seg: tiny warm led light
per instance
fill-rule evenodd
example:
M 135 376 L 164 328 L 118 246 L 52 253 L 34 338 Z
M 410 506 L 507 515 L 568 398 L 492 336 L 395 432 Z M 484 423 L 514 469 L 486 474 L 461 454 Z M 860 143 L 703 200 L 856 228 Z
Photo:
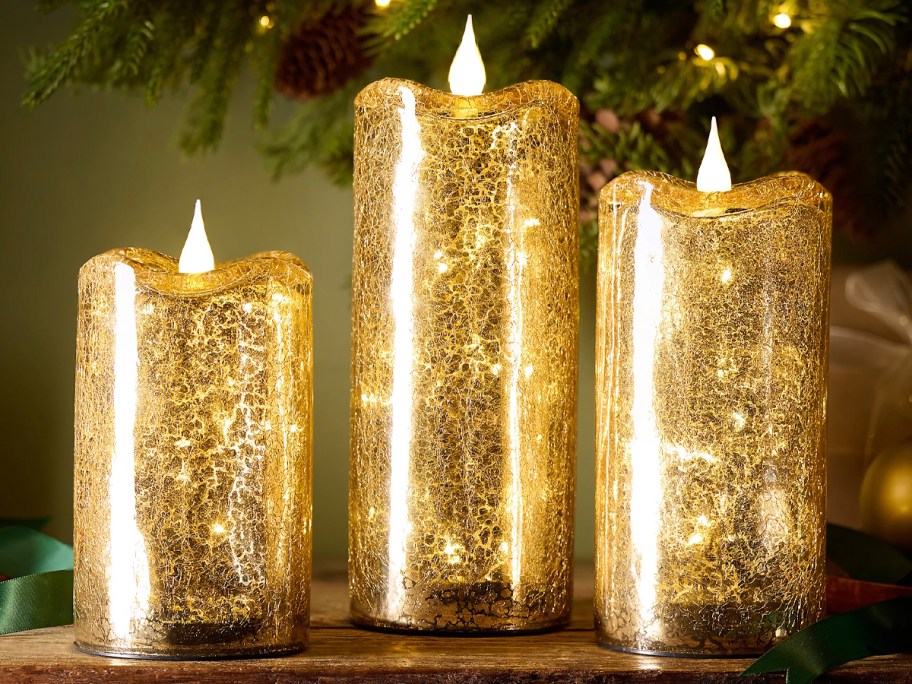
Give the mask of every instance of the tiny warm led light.
M 722 272 L 720 278 L 722 283 L 726 284 L 732 281 L 732 272 L 730 268 L 725 268 Z
M 271 17 L 267 15 L 262 15 L 259 20 L 259 24 L 262 28 L 266 29 L 270 29 L 274 27 L 274 21 Z
M 212 526 L 212 531 L 216 534 L 222 535 L 226 533 L 226 528 L 220 523 L 214 523 Z
M 449 541 L 444 548 L 444 553 L 447 557 L 448 564 L 457 564 L 461 562 L 460 551 L 464 548 L 459 544 L 455 544 Z
M 486 80 L 486 73 L 474 33 L 471 15 L 468 15 L 464 33 L 451 65 L 448 78 L 451 91 L 455 95 L 472 96 L 481 94 Z
M 731 177 L 720 143 L 716 118 L 713 116 L 706 149 L 698 173 L 696 183 L 697 190 L 703 192 L 726 192 L 732 190 Z
M 706 61 L 712 60 L 715 56 L 715 52 L 710 46 L 701 43 L 696 46 L 694 50 L 697 56 Z
M 790 27 L 792 23 L 792 18 L 786 13 L 782 12 L 775 15 L 772 20 L 773 24 L 777 27 L 781 29 L 786 29 Z
M 204 223 L 202 218 L 200 201 L 197 199 L 190 230 L 179 259 L 179 272 L 188 274 L 208 272 L 214 269 L 214 258 L 205 230 Z
M 375 3 L 378 8 L 387 8 L 390 4 L 391 0 L 375 0 Z
M 701 543 L 705 540 L 702 534 L 698 532 L 694 532 L 689 538 L 687 542 L 687 546 L 693 546 Z

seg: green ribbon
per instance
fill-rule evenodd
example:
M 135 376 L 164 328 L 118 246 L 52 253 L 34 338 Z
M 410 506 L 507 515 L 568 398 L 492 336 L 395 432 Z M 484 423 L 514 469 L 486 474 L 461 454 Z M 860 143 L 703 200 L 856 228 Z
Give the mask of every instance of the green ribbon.
M 741 676 L 755 675 L 785 671 L 787 684 L 807 684 L 824 673 L 842 664 L 869 656 L 893 654 L 912 650 L 912 597 L 903 597 L 880 602 L 852 611 L 828 617 L 798 632 L 769 651 L 752 664 Z
M 0 634 L 73 623 L 72 601 L 73 583 L 73 552 L 72 548 L 29 527 L 7 527 L 0 530 L 0 572 L 13 578 L 0 583 Z
M 888 584 L 912 584 L 912 560 L 895 547 L 875 537 L 859 531 L 828 523 L 826 532 L 827 556 L 849 574 L 853 579 Z
M 849 662 L 875 655 L 885 655 L 912 651 L 912 597 L 902 597 L 879 602 L 856 610 L 828 617 L 796 633 L 766 653 L 740 674 L 744 676 L 786 671 L 786 684 L 807 684 L 829 670 Z M 827 524 L 827 555 L 854 579 L 887 584 L 912 584 L 912 561 L 898 549 L 868 534 L 838 525 Z

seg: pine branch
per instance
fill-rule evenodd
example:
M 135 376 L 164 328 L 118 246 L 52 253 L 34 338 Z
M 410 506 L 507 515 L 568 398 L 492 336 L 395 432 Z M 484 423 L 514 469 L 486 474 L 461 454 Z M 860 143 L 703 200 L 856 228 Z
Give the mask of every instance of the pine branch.
M 525 33 L 525 38 L 534 50 L 538 48 L 550 35 L 554 30 L 560 17 L 572 2 L 572 0 L 541 0 L 533 12 Z
M 116 25 L 119 15 L 127 11 L 130 0 L 111 0 L 92 5 L 82 20 L 60 47 L 49 54 L 36 56 L 27 67 L 28 88 L 23 98 L 23 104 L 32 109 L 46 100 L 63 85 L 72 80 L 91 58 L 93 50 L 98 45 L 99 37 L 104 35 L 109 26 Z
M 717 22 L 722 20 L 725 15 L 725 0 L 705 0 L 703 8 L 703 12 L 710 21 Z
M 619 174 L 629 170 L 640 169 L 650 169 L 670 173 L 681 171 L 656 138 L 641 125 L 639 121 L 633 121 L 629 126 L 620 128 L 616 133 L 609 132 L 597 125 L 585 122 L 581 122 L 580 133 L 587 151 L 585 157 L 592 161 L 611 159 L 617 163 Z
M 597 218 L 592 218 L 581 222 L 580 227 L 580 252 L 579 259 L 582 273 L 589 273 L 595 265 L 597 261 L 598 247 L 598 222 Z
M 437 4 L 437 0 L 402 0 L 378 14 L 376 18 L 370 25 L 370 33 L 381 39 L 392 38 L 398 42 L 424 21 Z
M 217 31 L 219 38 L 214 43 L 198 80 L 199 90 L 190 105 L 187 120 L 180 138 L 180 146 L 188 154 L 214 149 L 218 145 L 223 131 L 231 94 L 239 76 L 245 52 L 245 47 L 258 18 L 249 15 L 244 0 L 235 0 L 232 6 L 223 12 Z
M 319 165 L 328 170 L 332 179 L 340 184 L 351 180 L 352 168 L 353 125 L 351 103 L 358 85 L 350 84 L 338 92 L 319 100 L 314 100 L 300 106 L 295 115 L 281 128 L 270 136 L 261 147 L 271 174 L 276 179 L 300 171 L 312 165 Z
M 147 19 L 135 23 L 128 32 L 124 40 L 124 45 L 120 51 L 120 56 L 112 65 L 110 71 L 110 79 L 115 85 L 132 85 L 140 74 L 143 62 L 155 37 L 155 25 Z
M 185 45 L 189 45 L 195 33 L 196 17 L 187 9 L 191 9 L 188 4 L 184 3 L 171 12 L 164 12 L 155 20 L 157 25 L 156 38 L 152 46 L 146 67 L 144 96 L 147 106 L 153 106 L 159 102 L 166 83 L 176 84 L 181 82 L 186 66 L 182 58 Z
M 869 145 L 869 156 L 873 171 L 870 188 L 883 206 L 898 210 L 912 202 L 912 120 L 908 113 L 912 110 L 912 47 L 907 52 L 909 59 L 908 66 L 897 70 L 873 91 L 860 110 L 864 129 L 871 132 L 871 141 Z
M 824 114 L 839 100 L 863 96 L 872 81 L 874 73 L 884 58 L 895 46 L 895 27 L 903 20 L 898 3 L 889 1 L 874 3 L 876 8 L 869 8 L 863 0 L 836 0 L 821 6 L 821 13 L 815 17 L 813 27 L 796 40 L 788 56 L 788 63 L 792 71 L 792 100 L 810 115 Z M 830 13 L 823 14 L 824 9 Z
M 275 100 L 275 72 L 284 40 L 292 33 L 291 27 L 295 27 L 300 21 L 301 9 L 296 2 L 289 0 L 275 0 L 270 5 L 271 11 L 267 16 L 272 23 L 272 28 L 267 30 L 257 41 L 258 49 L 253 50 L 253 63 L 258 76 L 258 81 L 254 104 L 254 125 L 261 129 L 268 125 Z

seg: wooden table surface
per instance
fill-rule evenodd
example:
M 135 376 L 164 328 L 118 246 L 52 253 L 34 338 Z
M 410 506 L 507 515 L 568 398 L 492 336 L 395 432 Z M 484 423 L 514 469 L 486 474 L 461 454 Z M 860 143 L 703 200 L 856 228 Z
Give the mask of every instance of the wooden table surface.
M 344 571 L 322 571 L 314 581 L 309 650 L 293 656 L 244 660 L 175 662 L 105 658 L 83 654 L 72 648 L 72 627 L 49 628 L 0 637 L 0 684 L 31 684 L 41 682 L 87 684 L 109 679 L 126 682 L 199 683 L 291 684 L 295 682 L 371 682 L 440 683 L 623 682 L 782 682 L 781 674 L 739 681 L 736 675 L 752 662 L 745 659 L 696 659 L 651 657 L 624 654 L 600 648 L 595 641 L 592 620 L 592 566 L 582 566 L 577 573 L 573 621 L 567 629 L 543 635 L 485 638 L 410 636 L 359 630 L 347 622 L 347 596 Z M 872 658 L 839 668 L 828 675 L 826 681 L 902 682 L 912 684 L 912 655 Z

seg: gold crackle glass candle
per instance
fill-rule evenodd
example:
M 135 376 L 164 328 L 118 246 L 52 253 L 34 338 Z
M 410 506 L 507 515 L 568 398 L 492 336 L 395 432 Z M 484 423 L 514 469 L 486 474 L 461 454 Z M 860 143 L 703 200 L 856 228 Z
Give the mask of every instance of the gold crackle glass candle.
M 565 624 L 570 614 L 577 377 L 578 284 L 577 265 L 577 101 L 567 90 L 551 82 L 530 82 L 488 94 L 458 97 L 403 80 L 385 79 L 364 88 L 355 102 L 355 211 L 349 576 L 352 619 L 363 626 L 438 632 L 513 632 L 545 629 Z
M 91 259 L 80 270 L 75 419 L 74 617 L 77 648 L 101 655 L 167 659 L 245 656 L 291 652 L 307 646 L 311 561 L 311 458 L 312 348 L 311 275 L 297 257 L 277 251 L 218 265 L 184 266 L 194 243 L 207 245 L 198 214 L 180 262 L 150 250 L 116 249 Z
M 802 173 L 785 173 L 731 187 L 715 130 L 697 186 L 657 172 L 631 172 L 614 179 L 601 193 L 597 333 L 597 488 L 595 609 L 598 639 L 605 646 L 642 653 L 715 656 L 759 653 L 822 617 L 824 605 L 825 465 L 824 448 L 830 264 L 831 198 L 824 188 Z M 724 168 L 722 182 L 712 184 L 711 163 Z

